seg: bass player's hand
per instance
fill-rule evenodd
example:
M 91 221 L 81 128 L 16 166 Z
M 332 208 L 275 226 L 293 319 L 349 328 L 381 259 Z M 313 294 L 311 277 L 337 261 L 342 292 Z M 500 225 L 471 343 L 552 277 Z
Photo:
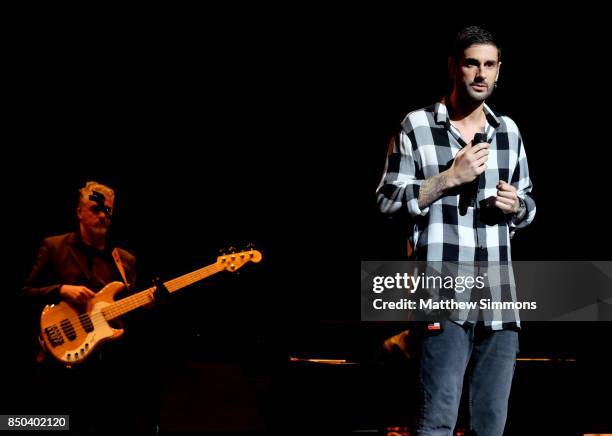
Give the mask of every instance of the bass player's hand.
M 87 301 L 95 296 L 95 293 L 88 288 L 84 286 L 66 285 L 62 285 L 59 291 L 60 297 L 65 301 L 78 305 L 85 305 Z

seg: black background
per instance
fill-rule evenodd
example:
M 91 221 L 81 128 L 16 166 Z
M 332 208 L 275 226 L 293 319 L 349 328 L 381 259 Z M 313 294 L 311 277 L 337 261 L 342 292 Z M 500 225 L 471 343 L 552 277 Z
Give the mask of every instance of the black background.
M 374 13 L 366 9 L 337 14 L 324 10 L 279 11 L 271 10 L 203 11 L 195 15 L 145 11 L 98 22 L 93 16 L 46 22 L 43 28 L 24 25 L 12 34 L 9 92 L 11 97 L 5 122 L 12 135 L 5 144 L 4 216 L 10 261 L 5 290 L 11 304 L 19 302 L 18 294 L 42 237 L 76 229 L 75 204 L 78 190 L 88 179 L 106 183 L 117 191 L 113 238 L 137 256 L 141 287 L 158 275 L 166 280 L 215 261 L 220 248 L 254 242 L 264 255 L 261 265 L 245 265 L 239 274 L 220 274 L 179 294 L 164 318 L 187 345 L 187 356 L 232 355 L 231 337 L 252 345 L 264 343 L 275 352 L 284 353 L 332 348 L 324 339 L 307 334 L 312 325 L 327 319 L 355 324 L 360 319 L 356 272 L 359 260 L 402 259 L 406 233 L 403 223 L 377 215 L 374 193 L 383 169 L 387 140 L 407 112 L 430 104 L 447 92 L 446 49 L 450 37 L 465 24 L 482 23 L 500 36 L 503 52 L 500 82 L 489 105 L 516 120 L 525 142 L 538 210 L 532 227 L 518 233 L 513 243 L 513 258 L 519 260 L 609 260 L 608 187 L 610 152 L 607 128 L 609 91 L 602 64 L 608 44 L 604 27 L 569 16 L 564 19 L 524 18 L 456 21 L 395 9 Z M 542 326 L 525 339 L 526 350 L 571 353 L 590 341 L 592 327 Z M 26 318 L 12 311 L 8 323 L 22 326 Z M 336 344 L 344 352 L 359 343 Z
M 253 242 L 264 252 L 264 262 L 258 267 L 274 293 L 281 286 L 286 298 L 322 293 L 343 304 L 324 316 L 357 319 L 347 305 L 352 294 L 349 275 L 359 259 L 400 258 L 404 248 L 404 226 L 377 214 L 374 193 L 382 172 L 388 139 L 407 112 L 434 102 L 447 91 L 446 50 L 448 40 L 463 23 L 432 28 L 429 22 L 383 27 L 384 21 L 376 16 L 338 22 L 322 17 L 306 24 L 287 19 L 257 21 L 225 15 L 215 28 L 197 25 L 140 27 L 127 26 L 63 28 L 32 38 L 25 31 L 13 70 L 15 99 L 7 121 L 16 134 L 7 160 L 10 236 L 17 236 L 15 280 L 26 275 L 41 237 L 75 229 L 75 192 L 88 179 L 113 185 L 117 192 L 114 238 L 137 255 L 142 279 L 158 274 L 170 277 L 215 259 L 218 249 Z M 606 259 L 605 177 L 610 147 L 605 143 L 606 87 L 594 78 L 593 65 L 600 62 L 599 28 L 581 28 L 580 35 L 566 33 L 566 25 L 548 26 L 535 43 L 530 32 L 517 32 L 515 23 L 489 25 L 504 43 L 500 84 L 489 105 L 516 120 L 525 141 L 538 209 L 536 221 L 512 241 L 515 260 L 551 260 Z

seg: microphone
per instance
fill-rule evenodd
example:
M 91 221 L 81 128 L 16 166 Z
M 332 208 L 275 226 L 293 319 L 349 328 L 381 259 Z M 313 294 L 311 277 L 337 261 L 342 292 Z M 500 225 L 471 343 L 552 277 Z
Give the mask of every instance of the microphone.
M 487 135 L 484 133 L 476 133 L 474 136 L 474 137 L 472 142 L 473 146 L 479 143 L 486 142 L 487 142 Z
M 479 174 L 473 181 L 466 185 L 463 191 L 460 195 L 459 204 L 459 210 L 461 215 L 464 216 L 467 212 L 468 206 L 475 206 L 476 199 L 482 174 Z M 472 147 L 480 143 L 487 142 L 487 135 L 484 133 L 475 133 L 472 143 Z
M 474 206 L 476 199 L 477 193 L 479 188 L 480 182 L 483 177 L 482 173 L 476 177 L 472 183 L 473 187 L 471 191 L 472 196 L 471 197 L 470 206 Z M 472 143 L 472 147 L 480 143 L 487 142 L 488 140 L 486 133 L 475 133 Z

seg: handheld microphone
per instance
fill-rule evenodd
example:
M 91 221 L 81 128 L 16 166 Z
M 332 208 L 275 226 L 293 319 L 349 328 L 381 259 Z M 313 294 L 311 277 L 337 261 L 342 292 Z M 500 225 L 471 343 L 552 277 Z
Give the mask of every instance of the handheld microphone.
M 460 196 L 459 203 L 460 214 L 463 216 L 467 213 L 468 206 L 475 206 L 476 199 L 482 174 L 479 174 L 473 181 L 466 185 L 463 191 Z M 480 143 L 487 142 L 487 135 L 484 133 L 476 133 L 472 141 L 472 147 Z
M 474 207 L 481 179 L 483 178 L 482 173 L 475 178 L 473 182 L 472 181 L 473 186 L 471 190 L 471 198 L 470 205 Z M 487 142 L 488 140 L 486 133 L 475 133 L 472 143 L 472 147 L 480 143 Z
M 487 135 L 484 133 L 476 133 L 474 136 L 472 143 L 473 146 L 479 143 L 487 142 Z

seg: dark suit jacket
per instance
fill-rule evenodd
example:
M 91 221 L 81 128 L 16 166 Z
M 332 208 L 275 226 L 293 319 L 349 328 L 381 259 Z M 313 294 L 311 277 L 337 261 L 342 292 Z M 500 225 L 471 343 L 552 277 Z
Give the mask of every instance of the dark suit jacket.
M 60 287 L 65 284 L 91 287 L 92 281 L 97 280 L 106 284 L 112 281 L 123 281 L 109 251 L 100 256 L 103 268 L 93 277 L 89 266 L 87 253 L 88 249 L 82 241 L 79 234 L 74 232 L 62 235 L 45 238 L 40 245 L 35 263 L 23 289 L 24 293 L 46 304 L 51 304 L 60 302 L 59 291 Z M 135 271 L 135 257 L 123 249 L 119 249 L 120 257 L 130 286 L 134 285 L 136 276 Z M 100 289 L 91 289 L 95 291 Z

